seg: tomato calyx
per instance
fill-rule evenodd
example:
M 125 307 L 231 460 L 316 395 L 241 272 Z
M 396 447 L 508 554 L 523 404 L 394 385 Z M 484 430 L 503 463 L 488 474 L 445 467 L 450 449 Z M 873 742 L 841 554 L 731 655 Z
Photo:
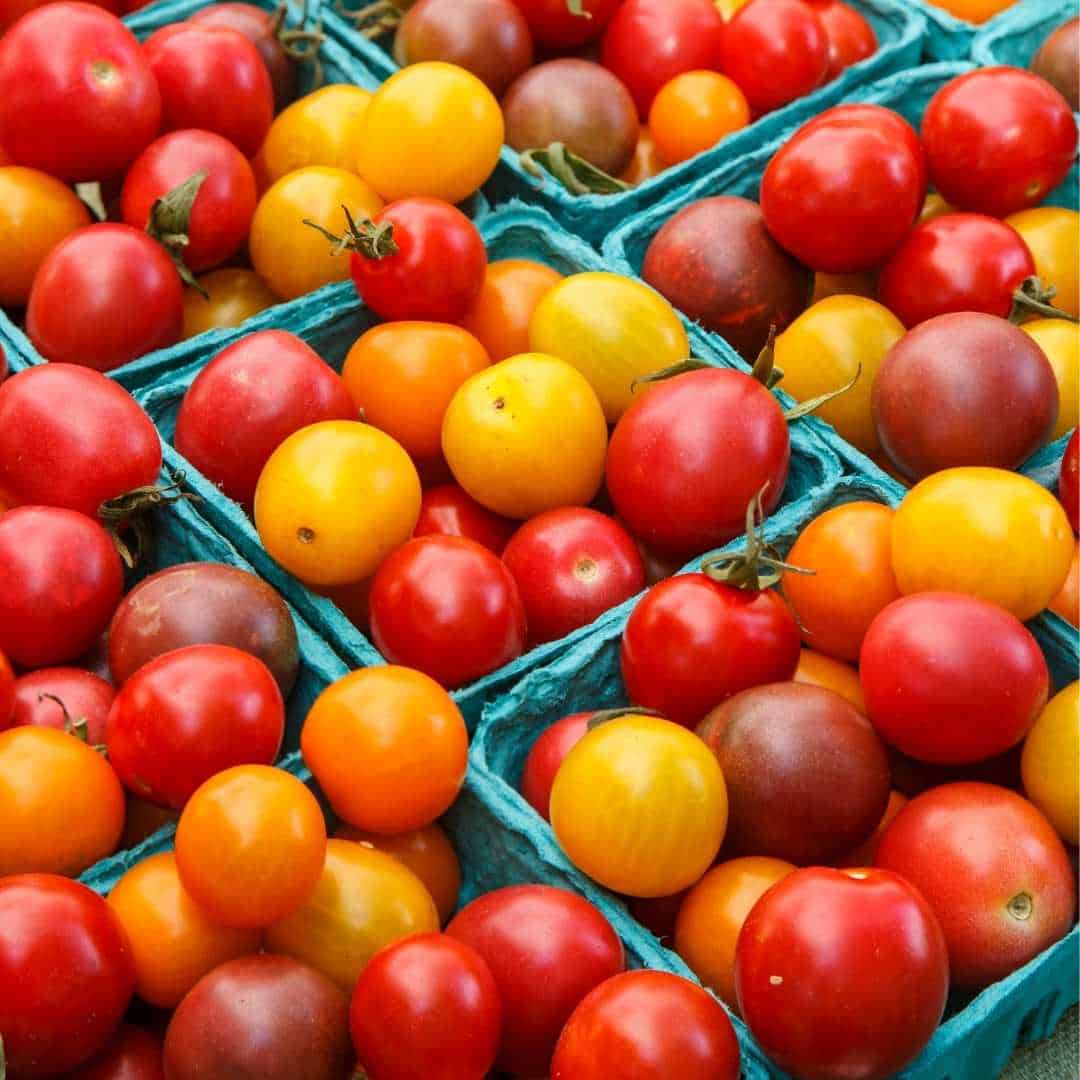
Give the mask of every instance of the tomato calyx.
M 142 486 L 104 502 L 98 507 L 98 516 L 112 540 L 126 566 L 131 569 L 138 565 L 152 548 L 154 541 L 154 533 L 149 514 L 152 510 L 163 504 L 184 500 L 200 502 L 198 495 L 183 491 L 184 474 L 178 473 L 170 484 Z M 131 529 L 135 541 L 130 545 L 120 534 L 127 528 Z
M 767 389 L 773 389 L 783 380 L 783 371 L 775 365 L 775 350 L 776 328 L 774 324 L 770 328 L 768 337 L 751 370 L 751 375 Z M 783 412 L 784 417 L 789 423 L 808 415 L 825 404 L 851 390 L 861 377 L 862 365 L 859 363 L 854 374 L 849 381 L 838 388 L 805 400 Z
M 369 39 L 375 39 L 396 29 L 405 13 L 416 0 L 375 0 L 354 11 L 346 8 L 344 2 L 340 1 L 334 6 L 337 13 L 351 22 L 359 32 Z
M 91 749 L 105 757 L 107 756 L 107 747 L 103 744 L 89 744 L 88 735 L 88 720 L 84 717 L 72 718 L 63 700 L 54 694 L 46 692 L 40 692 L 37 697 L 38 703 L 44 700 L 50 700 L 57 704 L 61 710 L 64 722 L 63 730 L 85 744 L 90 745 Z M 0 1080 L 4 1079 L 0 1075 Z
M 613 720 L 628 716 L 634 716 L 638 715 L 666 719 L 662 713 L 654 709 L 634 706 L 627 706 L 595 711 L 586 722 L 586 730 L 591 731 L 600 726 Z
M 612 194 L 630 190 L 630 184 L 608 174 L 572 152 L 564 143 L 556 141 L 543 148 L 531 148 L 519 153 L 519 163 L 526 172 L 542 180 L 547 174 L 560 182 L 570 193 L 576 196 L 591 194 Z
M 209 295 L 196 279 L 184 261 L 183 252 L 189 244 L 190 219 L 193 205 L 204 182 L 209 174 L 207 170 L 200 170 L 154 201 L 150 211 L 145 231 L 164 248 L 172 260 L 183 283 L 194 288 L 208 301 Z
M 583 4 L 583 0 L 565 0 L 566 8 L 568 13 L 576 17 L 583 18 L 591 20 L 593 17 L 591 12 L 584 8 Z
M 635 388 L 640 384 L 665 381 L 678 375 L 694 371 L 706 369 L 714 366 L 700 360 L 690 357 L 667 367 L 638 377 L 631 383 L 631 389 Z
M 1040 278 L 1036 276 L 1030 276 L 1024 280 L 1014 292 L 1012 298 L 1012 305 L 1008 318 L 1010 322 L 1018 325 L 1032 316 L 1063 319 L 1075 323 L 1080 322 L 1080 318 L 1052 305 L 1052 301 L 1056 295 L 1056 288 L 1053 284 L 1044 286 Z
M 354 252 L 372 260 L 379 260 L 399 252 L 399 248 L 393 236 L 393 223 L 386 219 L 378 224 L 366 218 L 357 223 L 344 203 L 342 207 L 346 221 L 346 228 L 340 237 L 321 225 L 305 218 L 302 223 L 315 229 L 326 237 L 334 246 L 334 254 L 340 254 L 346 251 Z
M 314 66 L 314 87 L 320 86 L 324 78 L 318 53 L 327 37 L 322 30 L 321 21 L 317 21 L 312 29 L 303 29 L 308 17 L 308 2 L 304 0 L 300 16 L 300 27 L 287 27 L 286 22 L 289 8 L 287 0 L 282 0 L 270 20 L 270 33 L 275 37 L 288 59 L 296 65 L 302 65 L 311 62 Z

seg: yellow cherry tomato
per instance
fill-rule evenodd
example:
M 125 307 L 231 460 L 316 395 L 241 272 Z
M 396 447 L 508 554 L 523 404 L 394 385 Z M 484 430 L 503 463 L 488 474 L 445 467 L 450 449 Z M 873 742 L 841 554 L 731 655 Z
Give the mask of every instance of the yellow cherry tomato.
M 1024 789 L 1030 799 L 1047 817 L 1064 840 L 1075 846 L 1080 842 L 1080 771 L 1076 768 L 1080 756 L 1080 682 L 1074 681 L 1059 692 L 1047 704 L 1026 738 L 1023 748 L 1021 766 Z
M 959 19 L 976 24 L 981 24 L 1014 4 L 1017 0 L 928 0 L 935 6 L 941 8 Z
M 187 339 L 212 329 L 237 327 L 257 313 L 279 302 L 277 297 L 254 271 L 237 268 L 221 268 L 198 277 L 197 282 L 209 296 L 205 297 L 197 290 L 188 286 L 184 293 L 183 326 L 182 338 Z
M 298 169 L 310 166 L 328 166 L 354 171 L 357 147 L 360 143 L 363 118 L 373 94 L 357 86 L 346 84 L 333 84 L 322 87 L 292 103 L 274 119 L 260 152 L 266 176 L 273 182 Z
M 421 492 L 417 470 L 405 451 L 389 436 L 375 428 L 356 421 L 326 421 L 305 427 L 285 440 L 270 457 L 259 478 L 254 499 L 254 518 L 261 540 L 273 559 L 302 581 L 318 586 L 346 585 L 371 576 L 383 558 L 409 538 L 419 516 Z
M 666 719 L 632 714 L 603 723 L 586 734 L 571 750 L 557 771 L 550 800 L 550 821 L 561 847 L 574 864 L 600 884 L 634 898 L 668 896 L 695 883 L 715 859 L 727 826 L 727 795 L 721 768 L 705 743 L 689 730 Z
M 280 299 L 292 299 L 349 276 L 349 257 L 334 251 L 333 245 L 316 229 L 304 224 L 305 218 L 338 235 L 345 224 L 342 206 L 347 206 L 355 219 L 370 217 L 382 209 L 383 202 L 367 183 L 355 174 L 339 168 L 312 166 L 288 174 L 274 183 L 259 201 L 252 222 L 249 240 L 249 250 L 253 268 Z
M 1037 207 L 1015 213 L 1004 220 L 1021 235 L 1027 245 L 1035 262 L 1036 272 L 1044 287 L 1052 286 L 1057 290 L 1051 304 L 1074 317 L 1080 314 L 1080 212 L 1060 207 Z
M 1055 613 L 1075 627 L 1080 627 L 1080 543 L 1074 550 L 1074 554 L 1066 580 L 1062 587 L 1049 604 L 1049 609 Z
M 731 19 L 750 0 L 714 0 L 714 5 L 726 21 Z
M 36 270 L 55 246 L 74 230 L 91 224 L 90 212 L 72 190 L 58 179 L 34 169 L 6 164 L 0 170 L 0 306 L 21 306 L 26 304 Z
M 1050 439 L 1055 440 L 1077 427 L 1080 416 L 1080 326 L 1060 318 L 1040 318 L 1024 322 L 1020 328 L 1031 336 L 1044 352 L 1054 372 L 1059 388 L 1059 414 Z
M 837 295 L 819 301 L 804 312 L 777 337 L 775 345 L 776 364 L 783 372 L 782 388 L 800 401 L 840 388 L 858 374 L 858 380 L 851 389 L 818 408 L 815 414 L 833 425 L 841 436 L 867 455 L 876 453 L 880 448 L 871 408 L 871 397 L 874 380 L 887 352 L 905 333 L 903 324 L 885 306 L 864 297 Z
M 1055 496 L 1031 479 L 1010 471 L 983 467 L 961 467 L 940 471 L 920 481 L 903 499 L 893 518 L 892 557 L 897 583 L 902 594 L 942 590 L 969 594 L 1003 607 L 1024 621 L 1045 609 L 1065 582 L 1073 555 L 1074 539 L 1068 518 Z
M 834 691 L 849 701 L 865 716 L 866 708 L 860 679 L 857 670 L 848 664 L 811 649 L 803 648 L 800 653 L 799 663 L 793 681 L 820 686 Z
M 526 353 L 500 362 L 467 379 L 452 398 L 443 420 L 442 439 L 443 454 L 458 483 L 479 503 L 506 517 L 525 519 L 548 509 L 590 503 L 602 482 L 607 440 L 607 425 L 597 396 L 581 373 L 561 359 L 540 353 Z
M 922 224 L 940 217 L 957 212 L 938 192 L 929 192 L 925 198 L 923 207 L 917 220 L 917 224 Z
M 610 272 L 587 272 L 569 276 L 551 290 L 538 305 L 529 326 L 530 349 L 564 359 L 582 373 L 597 393 L 608 421 L 616 422 L 643 386 L 634 387 L 634 380 L 686 359 L 690 353 L 686 332 L 676 311 L 663 297 L 641 282 Z
M 403 68 L 386 81 L 375 94 L 364 114 L 357 156 L 358 171 L 386 201 L 413 196 L 433 196 L 456 204 L 474 192 L 486 181 L 495 168 L 504 139 L 504 121 L 498 101 L 480 79 L 460 67 L 440 62 L 423 62 Z
M 751 119 L 750 108 L 742 91 L 731 79 L 712 70 L 700 70 L 680 73 L 663 85 L 655 97 L 649 111 L 648 124 L 661 159 L 670 165 L 684 161 L 716 145 L 726 136 L 747 126 Z

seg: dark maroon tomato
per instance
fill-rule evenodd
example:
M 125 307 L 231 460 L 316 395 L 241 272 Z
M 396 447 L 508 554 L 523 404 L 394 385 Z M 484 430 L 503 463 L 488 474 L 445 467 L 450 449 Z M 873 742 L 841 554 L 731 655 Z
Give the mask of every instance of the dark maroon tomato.
M 610 442 L 606 467 L 606 484 L 620 520 L 650 548 L 663 555 L 690 557 L 724 545 L 745 531 L 746 509 L 763 489 L 762 504 L 767 515 L 779 504 L 787 479 L 791 443 L 784 415 L 775 398 L 751 376 L 731 369 L 703 369 L 669 378 L 634 400 L 617 424 Z
M 46 5 L 31 12 L 0 39 L 0 143 L 14 161 L 72 181 L 106 180 L 119 175 L 158 133 L 161 115 L 159 88 L 133 34 L 112 14 L 87 4 L 65 3 Z
M 536 644 L 563 637 L 646 588 L 644 564 L 632 536 L 610 517 L 588 508 L 564 507 L 537 515 L 519 528 L 503 551 L 503 560 L 517 583 L 525 610 L 530 642 Z
M 591 989 L 623 970 L 624 956 L 621 942 L 603 915 L 590 902 L 568 891 L 544 885 L 521 885 L 501 888 L 480 897 L 464 907 L 449 924 L 445 933 L 474 948 L 489 966 L 498 987 L 503 1007 L 502 1033 L 496 1063 L 500 1069 L 526 1077 L 546 1075 L 559 1034 L 574 1009 Z
M 163 1048 L 161 1040 L 145 1029 L 124 1023 L 104 1050 L 90 1062 L 70 1075 L 67 1080 L 165 1080 L 163 1061 Z
M 878 298 L 909 328 L 937 315 L 953 312 L 981 312 L 1003 318 L 1009 316 L 1014 292 L 1026 278 L 1036 273 L 1031 253 L 1018 233 L 1009 224 L 981 214 L 948 214 L 917 225 L 883 267 L 878 282 Z
M 956 764 L 975 762 L 1001 754 L 1024 738 L 1047 702 L 1050 686 L 1046 662 L 1034 637 L 1016 617 L 996 605 L 963 594 L 927 592 L 901 598 L 884 608 L 869 626 L 860 655 L 860 674 L 869 717 L 883 738 L 906 755 L 935 763 Z
M 1080 532 L 1080 445 L 1078 445 L 1078 433 L 1075 429 L 1066 447 L 1062 460 L 1058 484 L 1058 497 L 1070 520 L 1074 533 Z
M 517 7 L 522 11 L 537 44 L 548 49 L 571 49 L 584 45 L 598 37 L 604 30 L 622 0 L 580 0 L 581 14 L 576 13 L 566 0 L 514 0 Z
M 106 737 L 109 761 L 126 787 L 141 799 L 180 810 L 193 792 L 206 780 L 222 770 L 242 764 L 273 764 L 285 733 L 282 695 L 267 666 L 247 652 L 226 646 L 194 645 L 165 653 L 141 667 L 120 689 L 109 715 Z
M 719 761 L 728 791 L 729 815 L 726 839 L 732 853 L 772 856 L 802 865 L 829 862 L 866 841 L 882 818 L 889 798 L 890 774 L 887 751 L 869 722 L 847 700 L 831 690 L 810 684 L 787 682 L 750 688 L 724 702 L 698 728 Z
M 565 58 L 546 62 L 530 69 L 514 81 L 501 102 L 506 124 L 506 142 L 517 151 L 548 147 L 553 142 L 563 142 L 570 151 L 612 176 L 619 176 L 630 163 L 637 145 L 639 126 L 634 100 L 622 82 L 605 68 L 588 60 Z
M 347 998 L 341 989 L 319 972 L 288 957 L 264 954 L 228 961 L 204 976 L 183 999 L 173 1015 L 166 1033 L 164 1055 L 168 1080 L 205 1080 L 210 1077 L 248 1077 L 263 1080 L 345 1080 L 351 1073 Z
M 87 671 L 71 667 L 56 667 L 37 670 L 23 675 L 15 681 L 15 702 L 9 726 L 33 725 L 65 729 L 69 722 L 85 722 L 85 739 L 92 746 L 104 744 L 106 723 L 115 694 L 113 687 L 103 679 Z
M 250 509 L 260 472 L 276 448 L 289 436 L 305 426 L 327 420 L 356 420 L 358 411 L 339 375 L 305 342 L 287 331 L 267 330 L 247 335 L 223 350 L 200 372 L 184 395 L 176 421 L 176 449 L 194 466 L 233 499 Z
M 832 81 L 845 69 L 874 54 L 878 47 L 878 41 L 872 25 L 858 10 L 840 0 L 812 0 L 810 5 L 820 21 L 828 40 L 828 69 L 824 81 Z
M 483 545 L 500 556 L 519 523 L 496 514 L 479 504 L 457 484 L 445 484 L 427 489 L 423 494 L 419 517 L 412 536 L 417 537 L 434 534 L 465 537 Z
M 807 1080 L 886 1080 L 915 1058 L 930 1039 L 942 1017 L 948 993 L 949 965 L 944 935 L 933 911 L 917 890 L 896 874 L 875 870 L 814 867 L 793 872 L 771 888 L 752 909 L 737 940 L 735 974 L 740 1011 L 759 1045 L 779 1067 Z
M 122 494 L 157 481 L 162 461 L 161 443 L 151 420 L 126 390 L 104 375 L 77 365 L 52 363 L 24 369 L 0 386 L 0 494 L 7 505 L 31 504 L 59 506 L 95 517 L 101 504 Z
M 800 644 L 799 626 L 776 590 L 750 591 L 719 583 L 698 572 L 674 577 L 653 587 L 636 606 L 623 633 L 620 664 L 629 697 L 635 704 L 658 710 L 663 716 L 691 728 L 713 708 L 734 694 L 754 686 L 791 679 L 798 664 Z
M 1032 72 L 1049 82 L 1065 99 L 1074 112 L 1080 110 L 1080 15 L 1062 24 L 1047 37 L 1036 53 L 1030 64 Z
M 408 10 L 397 31 L 394 42 L 394 56 L 400 65 L 429 61 L 440 61 L 454 64 L 469 71 L 481 79 L 496 96 L 500 97 L 515 78 L 531 66 L 533 58 L 533 41 L 526 18 L 512 0 L 420 0 Z
M 520 655 L 526 643 L 526 618 L 518 588 L 507 567 L 486 547 L 462 537 L 431 535 L 409 541 L 386 558 L 376 573 L 370 595 L 370 617 L 373 642 L 387 660 L 423 671 L 450 690 L 478 679 Z
M 267 666 L 285 697 L 295 684 L 299 661 L 297 634 L 290 610 L 275 590 L 254 574 L 236 567 L 213 563 L 185 563 L 166 568 L 144 579 L 120 602 L 109 629 L 108 662 L 115 685 L 121 686 L 143 665 L 168 651 L 199 644 L 230 646 L 252 654 Z
M 218 134 L 231 141 L 245 157 L 252 157 L 260 148 L 273 119 L 274 99 L 270 76 L 259 52 L 245 35 L 229 27 L 184 22 L 168 25 L 156 31 L 143 45 L 143 52 L 159 84 L 162 101 L 162 128 L 165 132 L 195 127 Z
M 589 720 L 594 715 L 591 711 L 565 716 L 543 731 L 533 744 L 525 762 L 520 782 L 520 790 L 525 799 L 545 820 L 549 820 L 550 795 L 556 774 L 563 760 L 576 743 L 587 733 Z
M 1048 440 L 1060 409 L 1058 385 L 1047 358 L 1033 338 L 1005 320 L 973 311 L 940 315 L 916 326 L 889 350 L 874 381 L 872 402 L 874 420 L 883 448 L 899 471 L 915 481 L 937 470 L 957 466 L 990 466 L 1014 470 Z
M 0 1028 L 7 1071 L 12 1080 L 28 1080 L 65 1075 L 100 1051 L 122 1018 L 134 991 L 135 969 L 124 931 L 104 900 L 83 884 L 51 874 L 26 874 L 0 878 Z
M 122 596 L 123 574 L 120 558 L 108 534 L 98 523 L 84 515 L 65 509 L 26 505 L 0 515 L 0 649 L 13 664 L 27 668 L 61 665 L 87 651 L 102 633 Z
M 641 276 L 689 317 L 725 338 L 745 359 L 753 360 L 764 346 L 771 327 L 781 332 L 808 304 L 813 283 L 810 273 L 777 245 L 769 233 L 760 207 L 752 201 L 734 196 L 719 196 L 696 201 L 672 216 L 655 235 L 645 253 Z
M 181 336 L 183 312 L 183 288 L 174 264 L 162 247 L 144 232 L 123 224 L 101 223 L 77 230 L 55 247 L 41 265 L 33 281 L 26 314 L 26 332 L 35 348 L 48 360 L 81 365 L 106 372 L 154 350 L 175 344 Z
M 190 220 L 185 234 L 188 241 L 178 252 L 189 269 L 195 273 L 210 269 L 235 255 L 245 244 L 256 204 L 256 180 L 247 159 L 227 139 L 207 131 L 181 130 L 162 136 L 148 147 L 133 164 L 125 179 L 121 199 L 122 215 L 125 223 L 144 230 L 151 221 L 153 235 L 158 239 L 178 233 L 175 217 L 151 216 L 155 203 L 196 174 L 207 173 L 190 208 Z
M 673 949 L 675 927 L 679 911 L 689 890 L 685 890 L 668 896 L 643 898 L 633 897 L 625 898 L 629 912 L 633 918 L 647 929 L 659 940 Z
M 485 960 L 470 946 L 448 935 L 422 932 L 380 950 L 362 971 L 351 1000 L 350 1029 L 359 1064 L 367 1075 L 388 1080 L 412 1080 L 436 1074 L 443 1080 L 476 1080 L 489 1074 L 499 1044 L 502 1008 L 497 984 Z
M 720 67 L 725 23 L 711 0 L 624 0 L 609 23 L 602 42 L 601 62 L 623 82 L 633 96 L 640 117 L 647 117 L 652 101 L 661 87 L 677 75 L 692 70 L 716 70 Z
M 754 0 L 741 7 L 724 27 L 720 68 L 740 87 L 755 114 L 769 112 L 808 94 L 826 81 L 830 63 L 830 42 L 823 25 L 814 8 L 801 0 Z
M 934 95 L 925 112 L 921 128 L 931 180 L 944 199 L 956 208 L 1002 217 L 1042 202 L 1064 179 L 1076 155 L 1077 125 L 1067 102 L 1049 83 L 1028 71 L 1008 67 L 982 68 L 953 78 Z
M 779 244 L 816 271 L 835 273 L 859 272 L 874 269 L 898 247 L 921 210 L 925 195 L 925 162 L 909 140 L 897 138 L 897 124 L 908 125 L 884 109 L 884 117 L 871 116 L 865 107 L 847 112 L 841 107 L 836 114 L 826 113 L 803 126 L 771 159 L 762 178 L 760 199 L 766 225 Z

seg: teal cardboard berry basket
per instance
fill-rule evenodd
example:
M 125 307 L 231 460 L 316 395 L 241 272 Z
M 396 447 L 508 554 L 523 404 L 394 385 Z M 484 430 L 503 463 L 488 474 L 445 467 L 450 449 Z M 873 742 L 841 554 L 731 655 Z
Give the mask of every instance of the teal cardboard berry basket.
M 910 0 L 850 0 L 853 5 L 872 23 L 880 45 L 876 53 L 840 74 L 838 78 L 806 96 L 767 115 L 723 140 L 718 146 L 672 168 L 625 193 L 574 195 L 556 179 L 546 175 L 536 176 L 521 166 L 517 152 L 504 146 L 497 169 L 483 190 L 497 204 L 516 197 L 549 210 L 567 229 L 599 246 L 613 227 L 648 208 L 672 192 L 830 106 L 857 87 L 919 63 L 927 22 Z M 326 29 L 347 47 L 370 70 L 385 79 L 399 69 L 389 51 L 393 40 L 387 35 L 373 42 L 361 33 L 328 1 L 321 10 Z M 361 7 L 359 0 L 351 0 L 349 7 Z
M 358 336 L 378 321 L 348 284 L 333 294 L 333 303 L 305 306 L 305 319 L 281 321 L 274 309 L 261 313 L 240 329 L 213 332 L 203 349 L 187 363 L 136 396 L 163 435 L 167 465 L 186 476 L 185 483 L 201 500 L 199 510 L 216 529 L 230 540 L 263 577 L 275 586 L 352 668 L 384 662 L 372 644 L 328 599 L 316 596 L 276 564 L 264 550 L 253 525 L 239 505 L 230 500 L 179 455 L 172 445 L 179 402 L 197 374 L 220 350 L 254 330 L 287 329 L 303 339 L 339 370 L 348 350 Z M 518 205 L 490 213 L 478 223 L 490 259 L 527 258 L 545 263 L 565 274 L 605 268 L 599 256 L 588 244 L 562 230 L 549 215 L 537 209 Z M 816 435 L 815 421 L 800 420 L 791 427 L 792 463 L 783 503 L 787 504 L 835 480 L 840 474 L 840 461 Z M 585 626 L 562 640 L 539 645 L 508 665 L 453 693 L 471 728 L 479 718 L 482 706 L 533 668 L 548 661 L 571 644 L 589 634 Z M 717 366 L 732 366 L 734 353 L 694 339 L 695 355 Z
M 1042 7 L 1053 5 L 1056 0 L 1019 0 L 982 24 L 978 24 L 957 17 L 927 0 L 912 0 L 912 6 L 918 9 L 927 19 L 927 34 L 925 40 L 925 56 L 932 60 L 950 60 L 965 59 L 970 56 L 980 63 L 985 62 L 973 53 L 973 44 L 982 32 L 995 32 L 1025 19 Z M 1064 11 L 1064 5 L 1058 3 L 1059 10 Z
M 1027 68 L 1041 45 L 1054 30 L 1078 14 L 1077 10 L 1061 0 L 1024 0 L 1001 13 L 978 30 L 974 36 L 971 53 L 972 60 L 979 65 L 992 66 L 1001 64 Z
M 536 737 L 559 718 L 576 712 L 622 706 L 628 703 L 620 672 L 619 649 L 623 628 L 636 601 L 630 601 L 605 615 L 588 638 L 569 645 L 554 661 L 535 670 L 485 711 L 473 745 L 474 766 L 491 781 L 481 791 L 498 801 L 500 820 L 514 834 L 528 838 L 546 862 L 561 867 L 577 888 L 595 902 L 615 905 L 630 918 L 621 900 L 589 880 L 563 854 L 550 827 L 517 792 L 523 764 Z M 994 1080 L 1017 1045 L 1042 1039 L 1052 1031 L 1067 1008 L 1080 998 L 1080 931 L 1074 926 L 1070 933 L 1023 968 L 971 998 L 953 996 L 943 1022 L 919 1058 L 897 1076 L 897 1080 Z M 804 526 L 823 509 L 845 502 L 865 499 L 895 506 L 904 490 L 884 476 L 880 481 L 867 477 L 849 477 L 778 512 L 764 524 L 766 536 L 781 552 L 786 552 Z M 1076 632 L 1054 617 L 1040 616 L 1029 624 L 1047 658 L 1056 687 L 1076 680 L 1079 653 Z M 768 1060 L 739 1019 L 734 1019 L 748 1073 L 763 1080 L 792 1080 Z M 655 938 L 649 965 L 694 978 L 682 960 Z M 723 550 L 740 550 L 741 540 Z M 685 569 L 697 569 L 700 559 Z

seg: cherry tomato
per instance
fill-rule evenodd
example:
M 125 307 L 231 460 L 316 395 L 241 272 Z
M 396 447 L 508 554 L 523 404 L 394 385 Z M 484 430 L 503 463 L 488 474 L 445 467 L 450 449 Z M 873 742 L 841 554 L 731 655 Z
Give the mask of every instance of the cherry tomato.
M 1047 36 L 1032 59 L 1030 65 L 1032 72 L 1044 79 L 1060 92 L 1074 112 L 1080 110 L 1080 66 L 1074 62 L 1080 54 L 1080 16 L 1067 20 Z
M 823 687 L 834 691 L 852 703 L 861 714 L 865 715 L 865 703 L 858 673 L 854 667 L 826 655 L 804 647 L 800 653 L 799 664 L 793 677 L 794 681 Z
M 0 651 L 0 731 L 13 725 L 13 721 L 16 698 L 15 686 L 16 678 L 10 662 L 4 654 Z
M 879 847 L 876 865 L 903 876 L 923 894 L 939 919 L 948 946 L 950 974 L 955 986 L 978 990 L 1016 970 L 1066 934 L 1071 927 L 1076 906 L 1076 883 L 1067 853 L 1049 821 L 1031 803 L 1011 791 L 984 783 L 956 783 L 934 788 L 913 799 L 886 830 Z
M 536 43 L 546 49 L 571 49 L 585 44 L 600 36 L 620 4 L 621 0 L 582 0 L 579 13 L 563 0 L 515 0 L 516 6 L 523 12 Z
M 751 119 L 750 108 L 741 89 L 728 77 L 712 71 L 691 71 L 677 75 L 659 90 L 649 110 L 648 125 L 661 159 L 669 165 L 677 164 L 713 147 L 729 134 L 747 126 Z
M 1047 81 L 1019 68 L 990 66 L 951 78 L 932 98 L 923 117 L 921 132 L 932 182 L 945 199 L 959 209 L 1001 217 L 1038 204 L 1063 181 L 1076 155 L 1077 126 L 1067 102 Z
M 655 142 L 647 126 L 640 126 L 634 157 L 630 164 L 619 178 L 632 186 L 637 186 L 658 175 L 666 168 L 658 153 Z
M 908 801 L 908 797 L 895 789 L 890 791 L 886 809 L 874 831 L 864 842 L 835 861 L 834 865 L 840 868 L 863 868 L 873 866 L 882 835 Z
M 567 891 L 544 885 L 518 885 L 497 889 L 470 902 L 447 927 L 447 935 L 473 948 L 486 962 L 496 982 L 502 1002 L 502 1032 L 495 1064 L 498 1068 L 524 1076 L 546 1075 L 560 1031 L 579 1002 L 591 989 L 624 969 L 623 945 L 602 914 L 585 899 Z
M 82 1064 L 104 1047 L 127 1008 L 133 991 L 134 969 L 125 934 L 103 900 L 84 885 L 49 874 L 25 874 L 0 879 L 0 1022 L 6 1066 L 13 1077 L 41 1078 L 62 1075 Z
M 278 299 L 254 271 L 236 268 L 222 268 L 200 276 L 196 283 L 209 295 L 205 297 L 193 288 L 185 288 L 183 296 L 183 325 L 182 336 L 185 340 L 210 330 L 237 327 L 259 312 L 277 303 Z
M 74 667 L 42 668 L 23 675 L 14 682 L 14 706 L 10 718 L 10 726 L 42 726 L 65 730 L 69 724 L 81 724 L 79 735 L 91 746 L 99 746 L 104 742 L 107 717 L 115 694 L 111 685 L 98 676 Z M 0 716 L 5 711 L 0 704 Z M 8 726 L 0 721 L 0 728 Z
M 1074 533 L 1080 533 L 1079 513 L 1080 495 L 1080 445 L 1077 432 L 1074 431 L 1066 446 L 1060 469 L 1057 491 L 1060 502 L 1066 513 Z
M 1080 747 L 1080 682 L 1073 681 L 1053 697 L 1041 713 L 1025 740 L 1021 764 L 1024 790 L 1029 798 L 1046 816 L 1063 840 L 1075 847 L 1080 837 L 1080 778 L 1073 766 Z
M 810 5 L 820 22 L 828 40 L 828 67 L 824 81 L 829 82 L 836 78 L 842 71 L 874 54 L 878 47 L 878 41 L 872 25 L 856 8 L 839 0 L 814 0 Z
M 1080 628 L 1080 544 L 1078 544 L 1066 580 L 1061 589 L 1055 596 L 1049 605 L 1048 610 L 1053 611 L 1071 625 Z
M 163 1048 L 161 1040 L 143 1028 L 124 1023 L 117 1030 L 113 1037 L 101 1052 L 85 1065 L 70 1074 L 69 1080 L 165 1080 L 163 1068 Z
M 563 277 L 557 271 L 541 263 L 523 259 L 506 259 L 488 263 L 483 284 L 473 305 L 462 321 L 462 325 L 479 340 L 493 363 L 529 350 L 529 323 L 539 303 Z
M 162 808 L 126 793 L 126 802 L 127 810 L 124 831 L 119 845 L 121 849 L 133 848 L 156 833 L 165 826 L 176 822 L 179 816 L 178 812 L 169 808 Z
M 478 503 L 455 483 L 430 488 L 424 492 L 421 502 L 420 514 L 412 536 L 419 537 L 433 534 L 462 537 L 475 541 L 500 556 L 517 527 L 517 523 L 493 513 Z
M 1080 212 L 1057 207 L 1038 207 L 1010 215 L 1006 220 L 1021 236 L 1033 257 L 1037 273 L 1043 286 L 1052 286 L 1055 290 L 1052 305 L 1074 316 L 1080 315 L 1080 272 L 1072 255 L 1080 246 Z
M 1049 439 L 1053 441 L 1070 433 L 1077 425 L 1080 414 L 1080 326 L 1059 318 L 1046 317 L 1029 320 L 1021 324 L 1021 329 L 1032 338 L 1044 353 L 1052 368 L 1058 387 L 1060 405 L 1057 420 Z
M 526 759 L 520 782 L 521 793 L 533 808 L 546 820 L 550 820 L 549 813 L 551 790 L 559 768 L 572 747 L 583 738 L 589 729 L 589 720 L 594 714 L 589 711 L 565 716 L 543 731 L 533 744 Z

